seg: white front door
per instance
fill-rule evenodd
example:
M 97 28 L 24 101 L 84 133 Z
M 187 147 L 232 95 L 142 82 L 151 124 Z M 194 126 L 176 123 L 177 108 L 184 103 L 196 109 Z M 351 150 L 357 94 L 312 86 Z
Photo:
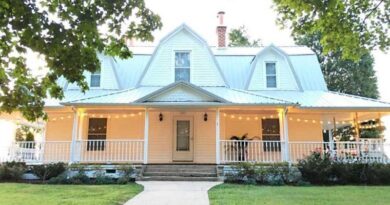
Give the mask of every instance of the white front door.
M 175 117 L 174 119 L 174 123 L 173 156 L 173 161 L 193 161 L 193 118 L 191 117 Z

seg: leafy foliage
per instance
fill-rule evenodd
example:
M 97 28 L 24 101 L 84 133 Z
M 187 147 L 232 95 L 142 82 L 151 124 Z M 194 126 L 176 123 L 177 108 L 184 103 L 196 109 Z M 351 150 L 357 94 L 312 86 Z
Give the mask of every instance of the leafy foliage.
M 297 44 L 307 46 L 313 50 L 316 53 L 329 90 L 344 93 L 366 97 L 373 98 L 378 98 L 379 96 L 376 74 L 373 68 L 374 60 L 371 54 L 367 52 L 362 55 L 357 62 L 350 60 L 344 60 L 342 57 L 342 53 L 340 49 L 336 49 L 333 53 L 326 53 L 320 41 L 323 35 L 319 33 L 296 36 L 295 40 Z
M 27 167 L 25 163 L 19 162 L 7 162 L 0 164 L 0 181 L 19 181 L 22 177 L 23 174 L 27 171 Z
M 333 0 L 317 1 L 295 0 L 273 0 L 275 4 L 275 9 L 279 14 L 278 23 L 285 27 L 289 27 L 292 31 L 293 37 L 311 35 L 319 32 L 324 34 L 320 36 L 319 43 L 322 45 L 324 54 L 329 54 L 340 51 L 342 59 L 349 59 L 357 61 L 369 51 L 375 48 L 379 48 L 384 51 L 390 47 L 390 34 L 389 30 L 390 26 L 390 1 L 380 0 Z
M 128 58 L 133 55 L 125 43 L 126 39 L 135 38 L 144 41 L 154 40 L 151 32 L 162 27 L 160 17 L 147 8 L 143 0 L 122 0 L 108 1 L 104 0 L 86 1 L 52 1 L 6 0 L 0 2 L 0 112 L 7 112 L 20 111 L 26 119 L 33 120 L 46 117 L 43 111 L 45 97 L 63 98 L 63 89 L 55 82 L 62 76 L 71 83 L 76 83 L 84 92 L 88 87 L 83 72 L 85 71 L 94 72 L 100 69 L 100 63 L 96 53 L 101 53 L 122 58 Z M 45 62 L 49 70 L 43 74 L 37 74 L 33 72 L 31 65 L 26 62 L 27 57 L 30 53 L 38 54 Z
M 38 165 L 34 165 L 31 167 L 31 171 L 43 181 L 43 182 L 52 178 L 60 175 L 66 171 L 66 166 L 64 163 L 60 162 L 59 163 L 55 163 Z
M 259 46 L 261 45 L 261 41 L 260 39 L 250 40 L 248 33 L 247 35 L 247 30 L 245 26 L 241 26 L 241 27 L 233 29 L 231 29 L 228 35 L 229 35 L 229 46 L 232 47 L 240 47 L 238 46 L 247 47 L 252 47 Z
M 318 184 L 322 185 L 329 184 L 360 184 L 381 185 L 390 184 L 390 164 L 372 163 L 365 163 L 357 161 L 358 162 L 348 163 L 340 161 L 334 161 L 330 159 L 327 155 L 321 155 L 318 153 L 314 153 L 305 159 L 299 162 L 298 167 L 302 174 L 303 179 L 308 181 L 313 184 Z

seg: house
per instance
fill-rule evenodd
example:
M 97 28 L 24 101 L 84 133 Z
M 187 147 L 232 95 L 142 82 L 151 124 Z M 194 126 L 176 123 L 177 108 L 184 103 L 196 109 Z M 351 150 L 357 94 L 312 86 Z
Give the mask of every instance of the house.
M 329 91 L 316 56 L 309 48 L 300 46 L 226 47 L 226 27 L 222 23 L 217 27 L 218 47 L 209 46 L 206 41 L 186 24 L 182 24 L 164 37 L 156 47 L 131 47 L 134 57 L 126 60 L 99 55 L 103 68 L 97 73 L 84 73 L 91 89 L 83 94 L 78 87 L 63 80 L 59 80 L 65 91 L 65 98 L 61 101 L 48 99 L 45 109 L 49 117 L 45 127 L 45 139 L 41 142 L 27 142 L 14 148 L 13 156 L 21 160 L 44 163 L 60 161 L 80 163 L 184 164 L 226 164 L 245 161 L 256 162 L 295 162 L 314 151 L 327 152 L 340 159 L 388 161 L 388 157 L 385 151 L 386 144 L 381 140 L 362 140 L 359 136 L 364 121 L 376 121 L 375 126 L 380 126 L 381 117 L 390 114 L 390 103 L 382 102 L 378 100 Z M 338 127 L 353 126 L 355 131 L 349 142 L 341 142 L 333 131 Z M 27 156 L 19 148 L 35 148 Z

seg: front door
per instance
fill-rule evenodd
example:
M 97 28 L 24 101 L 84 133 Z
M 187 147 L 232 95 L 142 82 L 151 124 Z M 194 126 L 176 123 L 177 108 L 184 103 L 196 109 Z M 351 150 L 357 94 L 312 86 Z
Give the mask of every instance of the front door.
M 174 119 L 174 123 L 173 156 L 173 161 L 193 161 L 193 121 L 192 117 L 175 117 Z

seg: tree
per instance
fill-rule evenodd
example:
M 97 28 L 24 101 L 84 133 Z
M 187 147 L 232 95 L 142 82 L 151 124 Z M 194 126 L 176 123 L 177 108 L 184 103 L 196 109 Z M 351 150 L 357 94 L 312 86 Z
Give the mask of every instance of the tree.
M 299 36 L 295 38 L 296 44 L 307 46 L 313 50 L 316 54 L 320 63 L 321 69 L 322 71 L 329 90 L 355 95 L 372 98 L 378 98 L 379 94 L 377 84 L 377 79 L 373 68 L 374 60 L 370 53 L 365 53 L 357 62 L 350 60 L 344 60 L 340 50 L 330 53 L 325 53 L 322 45 L 320 42 L 321 34 L 316 34 Z
M 275 4 L 275 8 L 279 15 L 277 22 L 284 27 L 289 27 L 292 31 L 293 37 L 311 35 L 317 33 L 322 33 L 319 43 L 322 45 L 324 54 L 328 54 L 334 52 L 339 51 L 343 59 L 349 59 L 357 61 L 369 51 L 375 48 L 379 48 L 384 51 L 390 47 L 390 1 L 386 0 L 331 0 L 317 1 L 295 0 L 273 0 Z
M 128 58 L 133 55 L 125 43 L 126 39 L 134 38 L 144 41 L 154 40 L 151 32 L 162 27 L 160 17 L 147 8 L 143 0 L 118 0 L 108 1 L 104 0 L 86 1 L 67 0 L 45 1 L 39 0 L 35 1 L 25 0 L 2 0 L 0 6 L 0 112 L 7 112 L 20 111 L 27 120 L 33 120 L 47 117 L 43 111 L 45 97 L 51 97 L 61 99 L 63 95 L 63 89 L 55 83 L 62 76 L 71 83 L 75 83 L 84 91 L 89 88 L 82 73 L 86 71 L 94 72 L 100 69 L 100 63 L 96 53 L 103 53 L 110 56 L 118 56 L 122 58 Z M 43 75 L 36 75 L 26 61 L 29 52 L 37 53 L 43 58 L 49 71 Z
M 244 46 L 249 47 L 259 46 L 261 44 L 261 40 L 260 39 L 256 39 L 252 41 L 249 39 L 249 35 L 247 34 L 247 30 L 245 26 L 240 26 L 240 27 L 235 29 L 231 29 L 231 30 L 228 35 L 229 35 L 229 41 L 230 39 L 229 46 L 234 47 Z

